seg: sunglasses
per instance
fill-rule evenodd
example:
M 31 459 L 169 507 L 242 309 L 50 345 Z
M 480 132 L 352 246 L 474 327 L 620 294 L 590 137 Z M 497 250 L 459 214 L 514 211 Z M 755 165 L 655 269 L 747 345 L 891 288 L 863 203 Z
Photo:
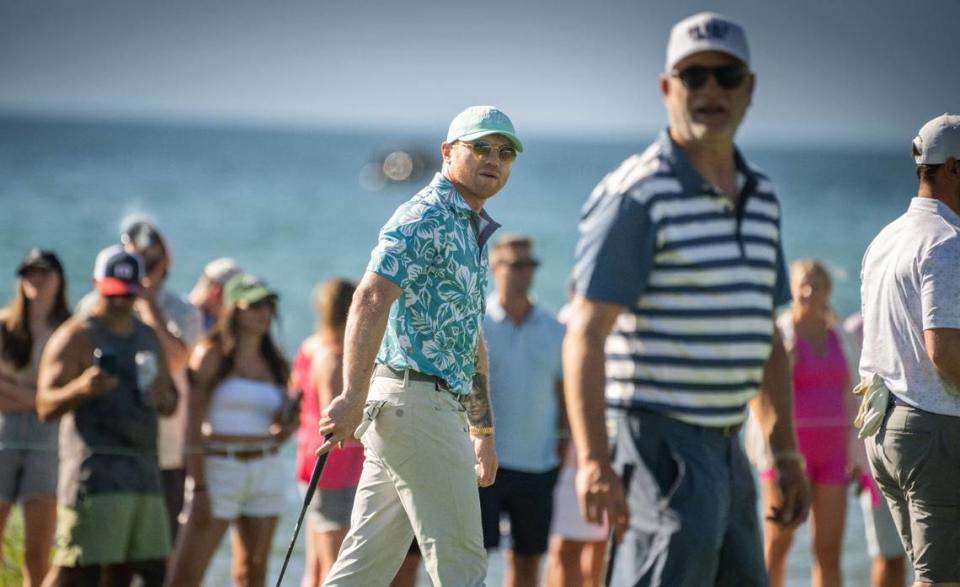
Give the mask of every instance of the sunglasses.
M 49 276 L 54 273 L 53 269 L 45 267 L 28 267 L 19 272 L 19 276 L 24 279 L 41 278 Z
M 691 66 L 679 71 L 672 71 L 671 76 L 679 79 L 688 90 L 696 90 L 702 88 L 708 81 L 711 74 L 721 88 L 729 90 L 735 89 L 741 86 L 748 75 L 748 71 L 740 65 L 731 64 L 715 67 Z
M 472 150 L 475 155 L 482 158 L 490 156 L 493 150 L 493 145 L 484 141 L 476 141 L 474 142 L 459 142 L 455 144 L 463 145 Z M 517 149 L 509 145 L 504 145 L 499 148 L 498 153 L 498 157 L 501 162 L 510 163 L 516 159 L 517 155 Z
M 500 263 L 512 270 L 525 270 L 536 269 L 540 264 L 539 260 L 532 259 L 528 260 L 510 261 L 511 262 L 504 261 Z

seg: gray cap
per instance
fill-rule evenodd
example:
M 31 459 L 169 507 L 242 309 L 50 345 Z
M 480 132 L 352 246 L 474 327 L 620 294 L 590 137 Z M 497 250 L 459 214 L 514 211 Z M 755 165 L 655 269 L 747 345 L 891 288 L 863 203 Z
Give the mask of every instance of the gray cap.
M 679 61 L 693 54 L 706 51 L 717 51 L 733 56 L 749 66 L 749 50 L 744 29 L 741 25 L 729 18 L 713 12 L 702 12 L 686 18 L 679 22 L 672 28 L 667 47 L 666 66 L 665 71 L 669 73 Z
M 945 163 L 951 157 L 960 159 L 960 115 L 945 114 L 931 120 L 924 125 L 913 140 L 913 148 L 916 165 L 937 165 Z

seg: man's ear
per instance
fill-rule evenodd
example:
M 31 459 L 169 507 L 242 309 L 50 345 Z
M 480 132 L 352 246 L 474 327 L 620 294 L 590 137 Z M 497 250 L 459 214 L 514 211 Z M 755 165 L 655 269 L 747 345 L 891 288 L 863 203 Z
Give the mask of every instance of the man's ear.
M 443 142 L 441 145 L 441 152 L 442 158 L 444 162 L 449 162 L 450 156 L 452 149 L 452 143 Z
M 669 81 L 670 79 L 668 74 L 664 73 L 659 75 L 659 82 L 661 94 L 665 97 L 669 95 Z

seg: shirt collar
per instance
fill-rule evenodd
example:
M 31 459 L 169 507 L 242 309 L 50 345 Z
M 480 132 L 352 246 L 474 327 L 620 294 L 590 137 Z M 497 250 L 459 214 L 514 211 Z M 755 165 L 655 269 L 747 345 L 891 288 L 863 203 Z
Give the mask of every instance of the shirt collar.
M 501 323 L 510 319 L 502 305 L 500 303 L 495 291 L 487 297 L 486 304 L 487 314 L 496 322 Z M 525 325 L 533 323 L 539 318 L 540 310 L 535 301 L 531 299 L 532 307 L 529 315 L 523 323 Z
M 465 201 L 452 182 L 441 173 L 437 172 L 429 185 L 436 190 L 443 202 L 452 210 L 476 223 L 477 239 L 481 249 L 493 234 L 501 225 L 494 220 L 483 207 L 479 212 L 474 211 Z
M 662 158 L 670 164 L 673 174 L 683 187 L 684 193 L 693 194 L 698 194 L 716 189 L 703 178 L 686 156 L 680 146 L 670 136 L 669 127 L 662 130 L 658 138 Z M 736 169 L 747 179 L 740 192 L 744 194 L 754 192 L 758 181 L 755 175 L 746 163 L 739 150 L 734 146 L 734 154 Z
M 960 217 L 948 206 L 942 202 L 934 198 L 922 197 L 913 197 L 910 203 L 909 209 L 924 212 L 937 214 L 956 227 L 960 228 Z

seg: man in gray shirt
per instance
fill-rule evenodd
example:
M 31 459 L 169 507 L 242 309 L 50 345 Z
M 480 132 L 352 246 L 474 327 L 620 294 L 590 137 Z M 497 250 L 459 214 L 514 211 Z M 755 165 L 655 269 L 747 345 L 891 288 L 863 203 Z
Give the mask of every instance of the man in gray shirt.
M 878 374 L 890 392 L 890 403 L 879 431 L 865 442 L 875 478 L 886 498 L 915 571 L 917 585 L 960 585 L 960 262 L 960 115 L 944 115 L 927 122 L 912 143 L 919 181 L 918 192 L 906 213 L 885 227 L 868 247 L 863 260 L 861 291 L 864 321 L 864 341 L 859 373 L 866 379 Z

